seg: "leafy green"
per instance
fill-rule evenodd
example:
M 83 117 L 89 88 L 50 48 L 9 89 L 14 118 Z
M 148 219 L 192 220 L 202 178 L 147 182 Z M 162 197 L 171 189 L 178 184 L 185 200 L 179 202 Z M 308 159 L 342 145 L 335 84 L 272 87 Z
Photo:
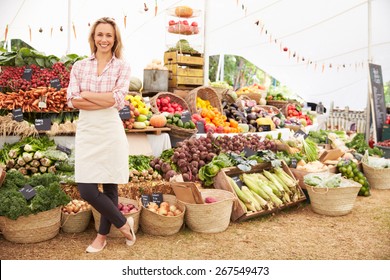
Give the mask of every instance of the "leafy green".
M 32 198 L 31 202 L 30 207 L 33 213 L 37 213 L 53 209 L 61 205 L 66 205 L 71 200 L 61 188 L 59 182 L 54 182 L 45 187 L 41 185 L 36 187 L 36 195 Z
M 10 188 L 4 189 L 3 186 L 0 190 L 0 216 L 5 216 L 15 221 L 19 216 L 26 216 L 32 213 L 31 209 L 29 208 L 28 203 L 22 194 L 16 188 Z
M 28 178 L 27 178 L 19 172 L 15 170 L 9 170 L 11 171 L 7 171 L 5 181 L 4 181 L 2 186 L 1 189 L 16 189 L 16 190 L 24 186 L 28 182 Z
M 52 173 L 46 173 L 37 175 L 31 177 L 29 181 L 29 184 L 34 187 L 41 186 L 47 186 L 51 184 L 52 183 L 58 183 L 61 181 L 60 177 Z

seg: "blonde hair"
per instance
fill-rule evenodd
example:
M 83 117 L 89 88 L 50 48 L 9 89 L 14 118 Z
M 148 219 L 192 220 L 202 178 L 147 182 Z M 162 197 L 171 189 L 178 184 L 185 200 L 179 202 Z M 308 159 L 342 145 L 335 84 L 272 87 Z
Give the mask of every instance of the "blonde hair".
M 123 46 L 120 31 L 114 19 L 112 18 L 106 17 L 102 17 L 94 22 L 91 28 L 88 41 L 89 41 L 91 53 L 96 53 L 97 49 L 94 39 L 95 31 L 98 24 L 103 23 L 109 24 L 114 28 L 115 34 L 115 39 L 114 44 L 112 49 L 115 56 L 120 59 L 122 58 L 122 54 Z

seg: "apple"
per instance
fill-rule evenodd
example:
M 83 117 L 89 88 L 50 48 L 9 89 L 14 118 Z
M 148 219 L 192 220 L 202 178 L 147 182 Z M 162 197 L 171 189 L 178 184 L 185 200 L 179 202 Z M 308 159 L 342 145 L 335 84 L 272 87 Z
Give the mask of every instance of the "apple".
M 183 20 L 182 23 L 184 25 L 189 25 L 188 21 L 187 20 Z
M 173 20 L 170 20 L 169 23 L 170 26 L 174 25 L 177 23 Z
M 191 23 L 191 26 L 197 27 L 198 25 L 198 23 L 194 21 L 194 22 Z

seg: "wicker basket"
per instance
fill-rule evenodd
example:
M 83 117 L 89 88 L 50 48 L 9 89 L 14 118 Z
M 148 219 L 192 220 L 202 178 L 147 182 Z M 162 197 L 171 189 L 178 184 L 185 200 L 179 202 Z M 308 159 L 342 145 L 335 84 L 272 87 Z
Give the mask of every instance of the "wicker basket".
M 370 185 L 370 187 L 377 189 L 390 189 L 390 169 L 388 168 L 378 169 L 371 167 L 364 162 L 362 160 L 363 172 L 364 174 L 367 178 Z
M 177 216 L 166 216 L 160 215 L 147 209 L 142 206 L 143 209 L 141 215 L 140 223 L 142 231 L 146 234 L 161 236 L 167 236 L 175 234 L 179 232 L 183 225 L 184 221 L 184 217 L 186 209 L 183 205 L 177 203 L 176 196 L 172 195 L 163 194 L 163 201 L 169 202 L 170 205 L 175 204 L 183 212 Z
M 173 102 L 178 103 L 183 109 L 183 111 L 189 110 L 189 107 L 186 101 L 182 98 L 181 97 L 170 92 L 160 92 L 150 98 L 150 104 L 152 112 L 156 114 L 161 113 L 159 110 L 156 102 L 158 98 L 162 97 L 166 97 L 169 96 L 172 103 Z
M 256 92 L 242 93 L 238 95 L 238 97 L 242 97 L 244 96 L 252 100 L 255 100 L 257 104 L 260 104 L 260 101 L 263 96 L 264 96 L 264 92 L 262 91 L 257 93 Z
M 217 110 L 221 113 L 223 113 L 223 110 L 221 101 L 216 91 L 211 87 L 203 86 L 201 86 L 191 90 L 188 94 L 185 99 L 189 107 L 191 114 L 198 113 L 198 109 L 196 106 L 196 101 L 197 97 L 198 97 L 204 100 L 208 100 L 213 107 L 217 108 Z
M 6 177 L 6 171 L 4 169 L 0 168 L 0 188 L 3 183 Z
M 4 216 L 0 216 L 0 235 L 2 233 L 5 223 L 5 221 L 6 217 Z
M 195 134 L 196 134 L 198 130 L 196 128 L 194 129 L 187 129 L 179 127 L 175 125 L 169 124 L 167 122 L 166 127 L 167 127 L 171 129 L 168 133 L 172 136 L 176 138 L 184 139 L 189 138 Z
M 139 220 L 141 209 L 137 200 L 129 199 L 130 198 L 119 197 L 119 202 L 122 203 L 126 204 L 131 203 L 135 205 L 138 209 L 138 211 L 134 213 L 127 214 L 123 215 L 127 218 L 131 216 L 134 220 L 134 232 L 137 233 L 139 226 Z M 95 223 L 95 228 L 97 232 L 99 230 L 100 220 L 101 215 L 100 214 L 97 210 L 92 207 L 92 212 Z M 116 227 L 112 225 L 109 233 L 108 236 L 113 237 L 123 237 L 122 233 Z
M 221 101 L 225 101 L 230 104 L 231 104 L 235 102 L 234 98 L 229 94 L 235 91 L 231 90 L 233 89 L 224 88 L 212 87 L 213 90 L 215 90 L 218 96 Z
M 179 200 L 179 204 L 183 204 L 186 208 L 185 221 L 186 224 L 192 231 L 204 233 L 216 233 L 225 231 L 229 225 L 233 206 L 233 202 L 235 198 L 234 194 L 228 191 L 223 190 L 219 189 L 202 189 L 200 190 L 203 200 L 207 197 L 213 197 L 217 199 L 217 202 L 213 203 L 205 204 L 190 204 Z
M 275 106 L 276 107 L 280 109 L 281 109 L 289 103 L 288 101 L 278 100 L 267 100 L 267 105 Z
M 22 216 L 15 220 L 12 220 L 5 217 L 2 232 L 5 239 L 12 242 L 19 243 L 35 243 L 49 240 L 55 237 L 59 233 L 61 222 L 61 206 L 53 209 L 35 214 L 31 214 L 27 216 Z
M 335 188 L 323 188 L 310 186 L 306 186 L 309 196 L 311 203 L 312 210 L 316 213 L 325 215 L 330 216 L 340 216 L 345 215 L 351 212 L 355 202 L 356 198 L 361 187 L 361 185 L 354 181 L 346 179 L 341 179 L 350 182 L 350 186 L 341 187 Z
M 311 173 L 324 173 L 322 172 L 336 173 L 336 169 L 334 168 L 330 169 L 328 168 L 321 171 L 311 172 L 310 172 L 303 170 L 289 167 L 294 176 L 298 181 L 299 186 L 303 189 L 306 189 L 306 185 L 304 182 L 304 176 Z
M 61 228 L 63 232 L 70 233 L 79 233 L 85 231 L 89 224 L 91 219 L 92 214 L 92 210 L 84 210 L 86 211 L 81 211 L 75 214 L 69 214 L 62 212 L 61 219 Z

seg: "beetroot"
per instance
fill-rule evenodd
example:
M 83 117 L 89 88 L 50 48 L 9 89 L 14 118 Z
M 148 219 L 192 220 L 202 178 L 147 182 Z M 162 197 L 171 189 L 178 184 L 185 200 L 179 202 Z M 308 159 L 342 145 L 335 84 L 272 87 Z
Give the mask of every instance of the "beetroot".
M 217 202 L 217 199 L 214 197 L 206 197 L 205 199 L 205 203 L 213 203 Z

